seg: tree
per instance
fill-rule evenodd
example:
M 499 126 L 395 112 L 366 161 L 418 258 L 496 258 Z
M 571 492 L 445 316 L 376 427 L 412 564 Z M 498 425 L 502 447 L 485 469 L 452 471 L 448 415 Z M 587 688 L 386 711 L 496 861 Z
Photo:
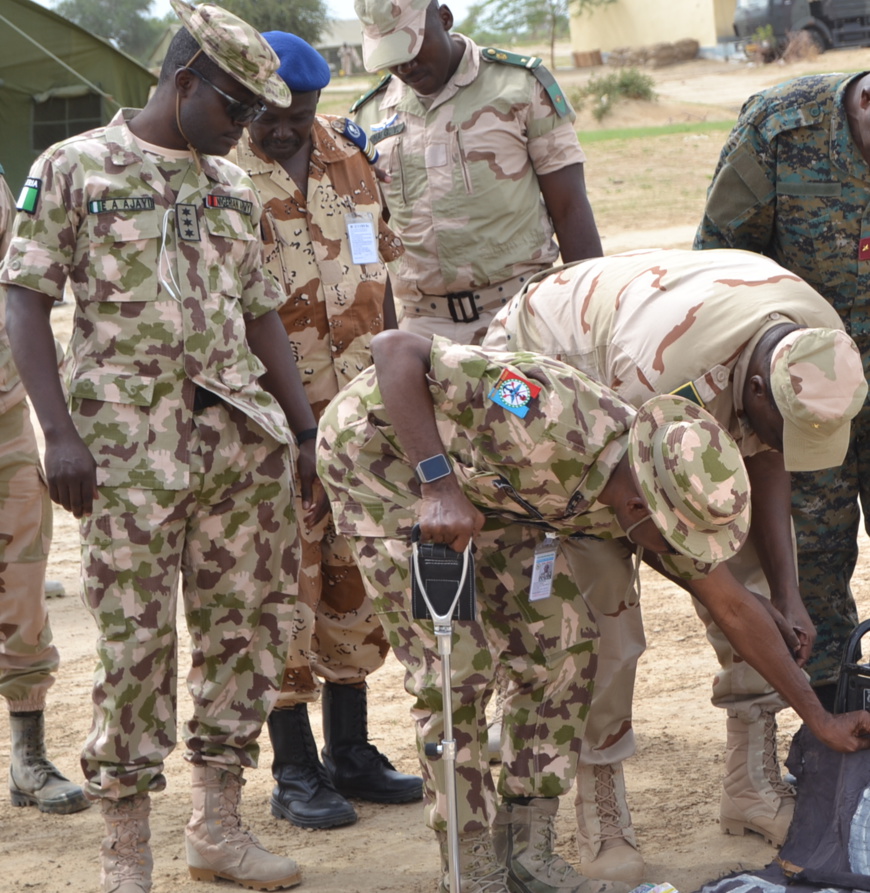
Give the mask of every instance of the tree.
M 568 33 L 569 14 L 581 14 L 594 8 L 612 3 L 617 0 L 483 0 L 470 6 L 468 14 L 460 29 L 482 43 L 514 43 L 532 40 L 548 39 L 550 50 L 550 66 L 555 68 L 555 42 L 558 37 Z
M 278 30 L 290 32 L 312 44 L 316 43 L 327 26 L 330 19 L 325 0 L 249 0 L 219 0 L 220 5 L 239 16 L 260 31 Z
M 57 13 L 92 33 L 104 38 L 126 53 L 141 60 L 156 43 L 166 25 L 165 21 L 147 16 L 154 0 L 63 0 L 54 7 Z

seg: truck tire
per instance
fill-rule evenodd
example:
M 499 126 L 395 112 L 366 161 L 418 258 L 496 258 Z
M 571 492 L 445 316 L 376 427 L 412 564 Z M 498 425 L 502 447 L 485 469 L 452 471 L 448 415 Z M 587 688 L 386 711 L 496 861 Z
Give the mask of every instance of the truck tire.
M 829 47 L 825 36 L 817 28 L 809 27 L 802 30 L 809 38 L 819 53 L 824 53 Z

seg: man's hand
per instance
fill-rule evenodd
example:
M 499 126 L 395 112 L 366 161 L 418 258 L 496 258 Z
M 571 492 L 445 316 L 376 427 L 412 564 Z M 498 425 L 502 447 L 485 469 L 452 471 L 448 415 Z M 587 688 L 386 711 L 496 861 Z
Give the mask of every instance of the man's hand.
M 457 552 L 464 551 L 468 544 L 481 530 L 485 519 L 483 514 L 469 501 L 459 486 L 454 476 L 450 475 L 431 484 L 422 485 L 423 497 L 420 504 L 418 519 L 422 542 L 444 543 Z
M 97 464 L 88 448 L 77 434 L 73 433 L 61 439 L 46 438 L 45 463 L 46 475 L 51 499 L 78 518 L 92 513 L 94 500 L 98 495 L 96 479 Z
M 298 463 L 298 476 L 300 483 L 300 494 L 305 515 L 305 523 L 309 528 L 315 525 L 329 512 L 329 504 L 328 497 L 316 474 L 316 464 L 315 439 L 310 439 L 303 442 L 299 448 Z
M 812 652 L 817 635 L 816 630 L 803 603 L 790 603 L 788 610 L 784 611 L 782 615 L 786 623 L 792 631 L 798 643 L 796 647 L 790 648 L 795 657 L 796 662 L 799 667 L 804 667 Z
M 817 724 L 808 724 L 817 738 L 833 750 L 845 753 L 850 753 L 870 748 L 870 712 L 861 710 L 843 714 L 824 714 L 821 722 Z

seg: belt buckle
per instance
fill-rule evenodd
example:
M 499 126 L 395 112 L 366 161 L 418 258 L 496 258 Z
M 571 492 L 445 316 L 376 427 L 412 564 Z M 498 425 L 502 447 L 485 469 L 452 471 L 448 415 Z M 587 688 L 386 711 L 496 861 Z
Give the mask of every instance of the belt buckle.
M 474 301 L 474 293 L 470 290 L 460 292 L 447 294 L 448 304 L 451 317 L 454 322 L 459 323 L 464 323 L 477 321 L 480 317 Z M 469 313 L 466 306 L 470 307 L 470 313 Z M 467 298 L 467 306 L 465 302 Z

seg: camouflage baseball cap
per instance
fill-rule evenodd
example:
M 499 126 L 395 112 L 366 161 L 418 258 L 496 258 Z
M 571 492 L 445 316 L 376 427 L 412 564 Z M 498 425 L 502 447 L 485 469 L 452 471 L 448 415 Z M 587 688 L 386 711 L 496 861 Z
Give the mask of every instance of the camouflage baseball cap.
M 363 58 L 366 69 L 371 72 L 408 62 L 417 56 L 420 51 L 424 35 L 426 14 L 431 0 L 355 0 L 355 11 L 363 27 Z
M 864 404 L 868 389 L 860 354 L 852 339 L 843 331 L 835 329 L 811 328 L 793 331 L 780 340 L 771 353 L 770 382 L 772 394 L 783 419 L 783 451 L 785 468 L 790 471 L 813 471 L 841 465 L 845 458 L 850 437 L 850 422 Z
M 293 95 L 287 85 L 276 73 L 280 63 L 278 57 L 266 41 L 256 30 L 241 19 L 221 7 L 205 3 L 195 7 L 183 0 L 171 0 L 171 4 L 184 26 L 199 44 L 205 54 L 230 76 L 266 102 L 281 108 L 289 107 Z
M 629 431 L 628 459 L 635 482 L 650 511 L 653 521 L 668 543 L 682 554 L 706 563 L 728 560 L 739 551 L 748 534 L 750 519 L 750 484 L 739 449 L 730 434 L 703 408 L 683 398 L 671 395 L 653 397 L 640 407 Z

